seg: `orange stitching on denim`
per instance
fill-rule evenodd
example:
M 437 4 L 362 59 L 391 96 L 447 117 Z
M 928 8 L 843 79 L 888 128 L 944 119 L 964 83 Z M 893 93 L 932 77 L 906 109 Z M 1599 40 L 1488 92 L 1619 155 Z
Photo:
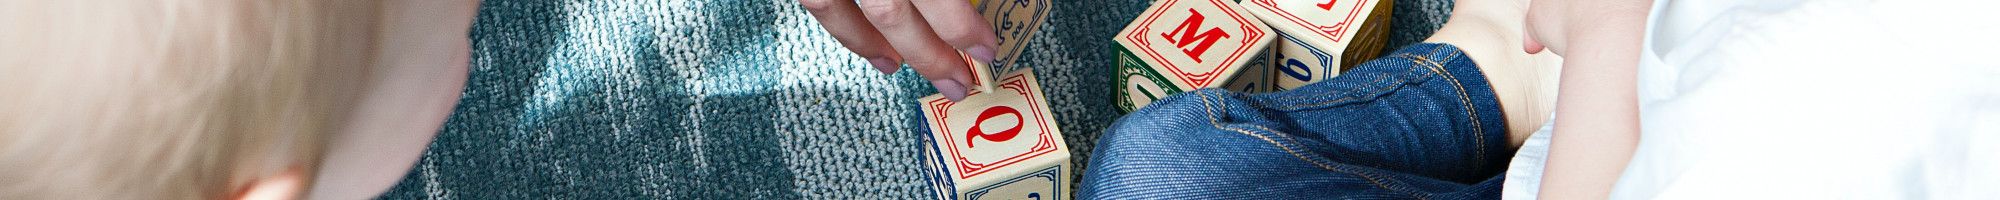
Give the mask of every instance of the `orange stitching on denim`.
M 1372 80 L 1372 82 L 1368 82 L 1367 86 L 1375 86 L 1384 80 L 1389 80 L 1384 76 L 1378 76 L 1377 80 Z M 1410 56 L 1410 52 L 1397 52 L 1391 56 L 1382 56 L 1382 58 L 1392 58 L 1392 56 L 1406 56 Z M 1298 100 L 1298 98 L 1308 98 L 1308 96 L 1284 96 L 1284 100 Z M 1342 94 L 1350 94 L 1350 92 L 1342 92 Z M 1408 72 L 1402 72 L 1402 74 L 1408 74 Z M 1326 80 L 1320 80 L 1320 82 L 1326 82 Z M 1360 68 L 1360 66 L 1356 66 L 1356 68 Z M 1363 63 L 1366 64 L 1366 62 Z
M 1303 99 L 1312 98 L 1316 96 L 1282 96 L 1284 101 L 1305 101 L 1303 100 L 1296 100 L 1299 99 Z M 1334 101 L 1341 101 L 1352 98 L 1352 92 L 1343 91 L 1335 95 L 1346 96 L 1339 99 L 1331 100 Z M 1369 82 L 1371 86 L 1372 85 L 1382 82 L 1390 78 L 1386 76 L 1382 76 L 1375 79 Z
M 1412 192 L 1397 188 L 1392 188 L 1385 183 L 1384 179 L 1367 174 L 1338 169 L 1330 165 L 1309 158 L 1305 155 L 1289 147 L 1278 141 L 1263 135 L 1251 133 L 1247 130 L 1236 128 L 1225 128 L 1218 120 L 1219 116 L 1215 114 L 1215 107 L 1212 105 L 1213 101 L 1209 99 L 1209 95 L 1203 94 L 1194 94 L 1201 98 L 1204 111 L 1212 127 L 1219 129 L 1233 131 L 1243 135 L 1255 137 L 1265 141 L 1270 144 L 1301 160 L 1312 164 L 1320 168 L 1330 171 L 1342 173 L 1362 177 L 1379 188 L 1396 192 L 1404 193 L 1420 199 L 1429 199 L 1419 193 Z M 1257 127 L 1266 131 L 1275 132 L 1267 128 Z M 1285 140 L 1297 142 L 1288 137 L 1284 137 Z
M 1336 169 L 1332 166 L 1317 162 L 1299 153 L 1295 152 L 1274 140 L 1268 138 L 1264 136 L 1252 133 L 1248 130 L 1237 128 L 1224 128 L 1230 130 L 1243 134 L 1263 139 L 1275 146 L 1282 148 L 1302 160 L 1310 162 L 1330 170 L 1363 177 L 1380 188 L 1394 192 L 1399 192 L 1420 199 L 1428 199 L 1428 193 L 1410 192 L 1408 187 L 1401 187 L 1393 184 L 1394 180 L 1390 179 L 1380 178 L 1378 174 L 1363 172 L 1358 172 Z M 1252 125 L 1253 127 L 1267 132 L 1278 132 L 1265 127 Z M 1294 139 L 1280 135 L 1279 137 L 1284 139 L 1293 143 L 1299 143 Z
M 1353 92 L 1345 92 L 1341 94 L 1336 94 L 1344 96 L 1337 99 L 1330 100 L 1312 104 L 1287 106 L 1279 107 L 1282 110 L 1292 110 L 1309 107 L 1316 107 L 1331 104 L 1350 101 L 1358 97 Z M 1378 77 L 1368 85 L 1376 85 L 1389 79 L 1389 77 Z M 1394 87 L 1377 87 L 1377 90 L 1373 90 L 1368 94 L 1375 94 Z M 1291 99 L 1306 98 L 1308 97 L 1286 97 L 1286 101 L 1294 101 Z
M 1323 101 L 1312 104 L 1278 107 L 1282 110 L 1291 110 L 1309 107 L 1316 107 L 1350 101 L 1358 97 L 1352 92 L 1343 92 L 1344 97 L 1328 101 Z M 1391 79 L 1392 76 L 1383 76 L 1363 86 L 1374 86 L 1375 89 L 1368 92 L 1371 96 L 1375 94 L 1380 94 L 1400 86 L 1383 86 L 1384 82 Z M 1409 68 L 1406 72 L 1398 73 L 1395 79 L 1399 82 L 1406 82 L 1402 77 L 1410 73 L 1409 71 L 1413 71 L 1417 68 Z M 1393 57 L 1405 57 L 1416 58 L 1406 53 L 1401 53 Z M 1294 98 L 1288 97 L 1287 102 Z
M 1417 57 L 1416 59 L 1430 65 L 1426 67 L 1435 73 L 1444 78 L 1453 85 L 1461 101 L 1461 105 L 1466 109 L 1465 113 L 1469 121 L 1473 126 L 1473 141 L 1475 141 L 1475 160 L 1486 160 L 1484 151 L 1486 147 L 1484 139 L 1480 137 L 1484 135 L 1483 127 L 1474 111 L 1473 105 L 1461 81 L 1457 80 L 1453 75 L 1444 70 L 1442 64 L 1423 57 Z M 1442 58 L 1454 59 L 1459 55 L 1454 51 Z M 1433 54 L 1438 50 L 1434 49 Z
M 1476 143 L 1476 157 L 1480 160 L 1486 160 L 1484 153 L 1489 145 L 1485 145 L 1483 136 L 1487 134 L 1484 130 L 1483 121 L 1479 120 L 1480 116 L 1476 114 L 1476 105 L 1471 102 L 1468 92 L 1462 81 L 1455 78 L 1455 74 L 1451 74 L 1447 70 L 1446 77 L 1453 83 L 1457 90 L 1468 115 L 1468 120 L 1473 123 L 1475 133 L 1473 138 Z M 1464 58 L 1463 51 L 1453 51 L 1446 57 L 1450 60 L 1455 60 Z M 1438 68 L 1443 71 L 1443 66 L 1439 64 Z

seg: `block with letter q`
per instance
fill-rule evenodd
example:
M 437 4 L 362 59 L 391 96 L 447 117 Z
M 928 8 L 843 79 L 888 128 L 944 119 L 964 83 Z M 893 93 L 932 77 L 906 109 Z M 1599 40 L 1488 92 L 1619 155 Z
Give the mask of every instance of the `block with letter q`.
M 993 90 L 973 92 L 963 100 L 955 102 L 945 99 L 940 95 L 932 95 L 919 100 L 927 129 L 924 160 L 934 192 L 942 199 L 1064 199 L 1070 196 L 1070 154 L 1037 79 L 1029 68 L 1002 75 Z

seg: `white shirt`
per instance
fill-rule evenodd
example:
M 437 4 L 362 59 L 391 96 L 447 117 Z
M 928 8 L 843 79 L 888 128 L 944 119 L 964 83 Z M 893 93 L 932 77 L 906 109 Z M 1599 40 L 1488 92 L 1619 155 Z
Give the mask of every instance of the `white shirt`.
M 1652 11 L 1638 78 L 1642 131 L 1638 148 L 1612 193 L 1614 199 L 1953 199 L 2000 198 L 2000 12 L 1993 1 L 1733 0 L 1658 0 Z M 1546 136 L 1538 136 L 1518 153 L 1504 190 L 1507 198 L 1532 198 L 1546 150 Z

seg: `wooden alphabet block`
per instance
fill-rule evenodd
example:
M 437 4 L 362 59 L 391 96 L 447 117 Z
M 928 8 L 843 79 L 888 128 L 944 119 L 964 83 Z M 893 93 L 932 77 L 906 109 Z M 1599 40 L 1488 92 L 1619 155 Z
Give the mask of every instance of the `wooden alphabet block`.
M 1135 76 L 1119 77 L 1123 88 L 1119 93 L 1121 109 L 1128 111 L 1138 108 L 1158 97 L 1201 88 L 1222 87 L 1239 73 L 1248 61 L 1263 51 L 1275 36 L 1271 29 L 1232 0 L 1159 0 L 1113 38 L 1118 44 L 1120 74 L 1140 74 Z M 1166 82 L 1159 91 L 1174 91 L 1168 92 L 1144 93 L 1135 88 L 1147 88 L 1145 84 L 1155 83 L 1152 76 L 1146 76 L 1147 71 L 1135 68 L 1150 69 Z
M 1070 155 L 1037 80 L 1030 70 L 1019 70 L 1001 77 L 994 90 L 973 92 L 961 101 L 955 102 L 944 99 L 942 95 L 932 95 L 919 100 L 928 130 L 925 161 L 938 197 L 950 199 L 1060 199 L 1069 197 Z

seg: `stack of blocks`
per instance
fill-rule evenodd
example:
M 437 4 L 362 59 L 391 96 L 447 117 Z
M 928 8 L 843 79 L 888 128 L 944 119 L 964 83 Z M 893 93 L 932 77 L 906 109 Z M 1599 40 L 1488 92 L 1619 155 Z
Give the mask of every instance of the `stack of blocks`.
M 953 102 L 939 94 L 918 99 L 928 132 L 923 137 L 928 145 L 923 148 L 928 180 L 932 185 L 934 194 L 941 199 L 1067 199 L 1070 194 L 1070 154 L 1033 70 L 1016 64 L 1017 57 L 1044 21 L 1050 10 L 1050 0 L 973 0 L 973 4 L 993 27 L 1000 41 L 994 63 L 984 63 L 962 56 L 973 75 L 974 88 L 963 100 Z
M 1158 0 L 1115 36 L 1114 54 L 1117 58 L 1118 105 L 1122 111 L 1133 111 L 1165 96 L 1202 88 L 1224 88 L 1244 92 L 1269 92 L 1295 88 L 1337 76 L 1339 72 L 1378 56 L 1383 48 L 1391 1 L 1376 0 Z M 1269 59 L 1268 65 L 1245 65 L 1260 55 Z

